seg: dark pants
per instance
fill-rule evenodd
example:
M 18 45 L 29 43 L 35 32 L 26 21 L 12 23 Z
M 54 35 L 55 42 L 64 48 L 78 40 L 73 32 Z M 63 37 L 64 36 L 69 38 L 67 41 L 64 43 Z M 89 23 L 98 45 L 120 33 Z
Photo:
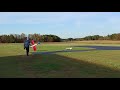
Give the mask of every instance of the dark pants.
M 26 55 L 29 56 L 29 47 L 26 47 Z

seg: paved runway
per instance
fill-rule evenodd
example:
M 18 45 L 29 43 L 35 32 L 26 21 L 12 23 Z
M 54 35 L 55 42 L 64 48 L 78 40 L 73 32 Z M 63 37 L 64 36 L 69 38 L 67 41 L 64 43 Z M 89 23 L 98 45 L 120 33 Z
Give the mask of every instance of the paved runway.
M 53 54 L 59 52 L 83 52 L 87 51 L 100 50 L 120 50 L 120 46 L 75 46 L 72 48 L 77 47 L 81 47 L 94 48 L 90 50 L 64 50 L 58 51 L 44 52 L 37 52 L 31 53 L 35 55 L 36 54 Z
M 120 46 L 74 46 L 77 47 L 82 47 L 93 48 L 97 50 L 120 50 Z

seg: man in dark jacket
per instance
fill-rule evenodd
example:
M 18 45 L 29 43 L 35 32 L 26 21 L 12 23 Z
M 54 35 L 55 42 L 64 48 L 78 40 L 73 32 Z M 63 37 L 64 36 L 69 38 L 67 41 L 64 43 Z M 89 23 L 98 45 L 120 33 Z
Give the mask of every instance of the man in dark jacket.
M 26 49 L 26 55 L 29 56 L 29 51 L 30 41 L 26 36 L 24 43 L 24 49 Z

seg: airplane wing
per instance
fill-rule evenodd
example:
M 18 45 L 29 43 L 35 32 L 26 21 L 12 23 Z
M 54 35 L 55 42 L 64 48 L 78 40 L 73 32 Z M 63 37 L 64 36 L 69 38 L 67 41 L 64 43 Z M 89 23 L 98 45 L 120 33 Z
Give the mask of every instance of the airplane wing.
M 37 45 L 38 44 L 35 44 L 31 46 L 29 47 L 33 47 Z

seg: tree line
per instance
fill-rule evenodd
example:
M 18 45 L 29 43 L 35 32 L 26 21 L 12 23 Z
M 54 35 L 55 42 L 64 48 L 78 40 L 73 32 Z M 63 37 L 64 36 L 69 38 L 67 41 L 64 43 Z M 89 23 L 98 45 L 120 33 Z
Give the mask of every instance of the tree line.
M 120 40 L 120 33 L 115 33 L 110 35 L 104 36 L 96 35 L 88 36 L 81 38 L 69 38 L 63 40 L 65 41 L 78 41 L 91 40 Z
M 35 42 L 54 42 L 69 41 L 76 41 L 91 40 L 120 40 L 120 33 L 116 33 L 109 35 L 105 36 L 95 35 L 91 36 L 87 36 L 83 38 L 74 38 L 62 39 L 59 37 L 55 35 L 50 35 L 52 34 L 49 35 L 45 34 L 47 35 L 42 35 L 38 34 L 34 33 L 36 34 L 30 34 L 27 36 L 31 39 L 34 39 Z M 0 35 L 0 43 L 23 43 L 24 39 L 27 35 L 23 33 L 21 34 L 16 34 L 4 35 Z
M 95 35 L 91 36 L 87 36 L 81 39 L 86 40 L 120 40 L 120 33 L 115 33 L 110 35 L 105 36 Z
M 27 38 L 27 35 L 23 33 L 21 34 L 16 34 L 4 35 L 0 35 L 0 43 L 23 43 L 25 38 L 26 36 Z M 61 40 L 61 38 L 55 35 L 50 35 L 52 34 L 48 35 L 42 35 L 38 34 L 34 33 L 36 34 L 30 34 L 28 35 L 29 39 L 32 39 L 36 42 L 60 42 Z

